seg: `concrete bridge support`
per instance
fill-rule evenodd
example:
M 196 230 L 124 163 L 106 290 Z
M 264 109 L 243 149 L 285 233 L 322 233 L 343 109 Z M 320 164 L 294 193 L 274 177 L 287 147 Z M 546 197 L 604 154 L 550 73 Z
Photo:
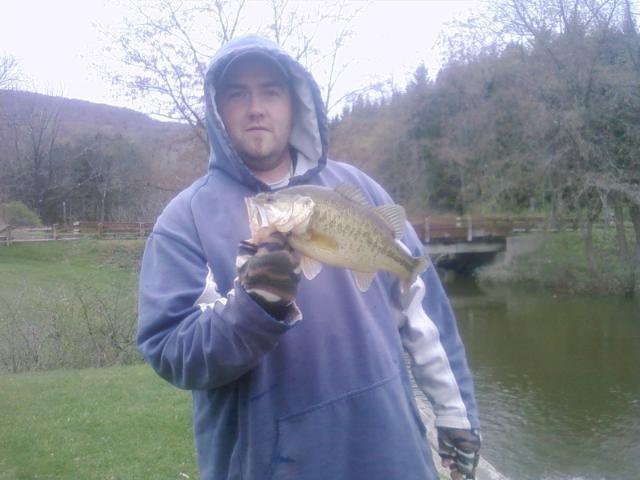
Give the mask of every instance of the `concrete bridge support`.
M 512 258 L 537 249 L 541 243 L 543 238 L 541 234 L 527 234 L 514 236 L 497 238 L 475 238 L 471 241 L 462 241 L 443 243 L 429 243 L 425 245 L 425 250 L 433 262 L 438 268 L 463 273 L 467 273 L 480 266 L 491 264 L 501 264 L 510 262 Z
M 504 253 L 504 262 L 509 262 L 514 258 L 520 255 L 534 251 L 540 247 L 543 241 L 543 235 L 541 234 L 532 233 L 532 234 L 508 237 L 506 239 L 506 247 Z

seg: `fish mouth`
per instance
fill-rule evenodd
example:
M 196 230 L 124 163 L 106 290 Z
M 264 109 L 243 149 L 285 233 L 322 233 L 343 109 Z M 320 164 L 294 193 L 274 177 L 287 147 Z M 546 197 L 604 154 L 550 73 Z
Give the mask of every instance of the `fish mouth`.
M 246 198 L 245 201 L 250 222 L 251 223 L 261 226 L 264 226 L 267 220 L 264 214 L 261 202 L 256 200 L 256 198 Z

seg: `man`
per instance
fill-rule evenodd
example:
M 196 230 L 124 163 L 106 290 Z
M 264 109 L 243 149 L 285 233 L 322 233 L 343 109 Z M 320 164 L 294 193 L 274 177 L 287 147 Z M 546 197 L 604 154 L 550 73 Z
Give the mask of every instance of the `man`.
M 384 190 L 356 168 L 327 159 L 327 123 L 318 87 L 304 68 L 270 41 L 252 36 L 229 42 L 213 59 L 205 79 L 207 122 L 211 151 L 208 174 L 177 196 L 160 215 L 146 246 L 140 280 L 138 347 L 152 367 L 173 385 L 193 391 L 194 427 L 201 479 L 399 480 L 437 479 L 404 362 L 403 349 L 409 353 L 415 378 L 434 404 L 444 461 L 452 468 L 453 479 L 472 475 L 480 443 L 472 382 L 451 309 L 433 268 L 429 268 L 401 298 L 395 277 L 379 272 L 368 291 L 361 293 L 347 270 L 325 266 L 313 281 L 299 278 L 299 260 L 282 235 L 273 235 L 261 246 L 242 241 L 250 236 L 244 198 L 286 185 L 311 184 L 333 187 L 343 182 L 359 186 L 374 205 L 391 202 Z M 415 256 L 422 253 L 420 242 L 409 225 L 403 241 Z

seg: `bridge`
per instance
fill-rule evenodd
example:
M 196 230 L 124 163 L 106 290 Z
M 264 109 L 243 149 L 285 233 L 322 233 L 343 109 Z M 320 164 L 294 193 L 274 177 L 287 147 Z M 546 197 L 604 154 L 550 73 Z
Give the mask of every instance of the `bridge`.
M 462 216 L 446 215 L 426 216 L 421 219 L 412 218 L 411 222 L 431 259 L 438 267 L 460 271 L 468 271 L 480 265 L 491 261 L 500 252 L 507 252 L 514 242 L 518 242 L 516 235 L 524 233 L 538 231 L 546 220 L 544 216 L 515 217 L 511 216 L 490 216 L 468 215 Z

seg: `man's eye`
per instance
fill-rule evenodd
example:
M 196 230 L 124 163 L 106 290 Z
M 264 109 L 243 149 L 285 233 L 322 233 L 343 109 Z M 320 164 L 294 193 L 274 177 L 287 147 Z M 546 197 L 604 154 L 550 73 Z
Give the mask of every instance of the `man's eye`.
M 241 90 L 232 90 L 227 93 L 228 98 L 232 99 L 236 99 L 243 98 L 245 94 L 245 92 Z

